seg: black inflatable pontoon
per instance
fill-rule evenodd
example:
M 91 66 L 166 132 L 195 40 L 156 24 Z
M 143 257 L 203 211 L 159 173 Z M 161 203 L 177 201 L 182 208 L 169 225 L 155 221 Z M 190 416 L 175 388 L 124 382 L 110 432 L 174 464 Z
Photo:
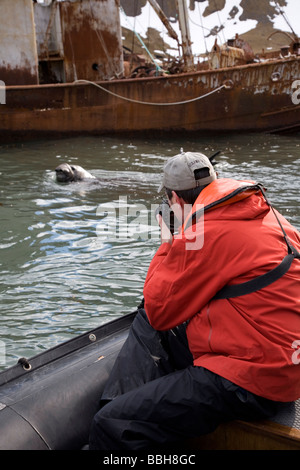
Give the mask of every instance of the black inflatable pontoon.
M 12 367 L 0 373 L 0 450 L 80 450 L 88 443 L 90 426 L 94 415 L 98 411 L 99 402 L 103 389 L 116 358 L 128 334 L 129 328 L 137 312 L 133 312 L 99 327 L 42 353 L 28 360 L 24 360 Z M 272 420 L 254 423 L 235 422 L 222 424 L 214 433 L 200 437 L 196 444 L 196 449 L 254 449 L 273 450 L 300 449 L 300 399 L 293 403 L 286 403 Z
M 81 449 L 88 441 L 89 431 L 92 419 L 98 408 L 100 397 L 109 373 L 117 355 L 127 336 L 129 328 L 137 312 L 133 312 L 48 350 L 26 361 L 22 361 L 16 365 L 0 373 L 0 450 L 40 450 L 44 449 L 61 450 Z

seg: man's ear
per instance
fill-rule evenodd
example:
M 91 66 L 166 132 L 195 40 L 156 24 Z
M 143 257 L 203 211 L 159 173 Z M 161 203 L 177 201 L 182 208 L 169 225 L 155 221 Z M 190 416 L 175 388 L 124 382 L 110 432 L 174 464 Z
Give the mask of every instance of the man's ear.
M 183 199 L 177 195 L 178 194 L 174 191 L 172 191 L 172 197 L 173 203 L 175 203 L 179 205 L 183 208 L 184 204 L 185 204 Z

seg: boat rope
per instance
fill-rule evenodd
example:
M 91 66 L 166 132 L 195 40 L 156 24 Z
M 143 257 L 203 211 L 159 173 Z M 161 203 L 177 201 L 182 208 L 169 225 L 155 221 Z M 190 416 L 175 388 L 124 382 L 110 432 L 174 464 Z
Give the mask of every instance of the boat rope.
M 215 12 L 217 13 L 219 24 L 219 31 L 222 31 L 222 34 L 224 43 L 228 42 L 227 41 L 224 33 L 224 25 L 221 20 L 219 13 L 219 11 L 218 7 L 216 3 L 216 0 L 214 0 L 214 1 Z
M 148 48 L 146 46 L 140 35 L 139 35 L 137 31 L 136 32 L 134 27 L 133 29 L 132 26 L 128 20 L 127 16 L 123 8 L 121 7 L 120 6 L 120 10 L 129 26 L 129 30 L 130 28 L 134 33 L 144 49 L 145 49 L 149 56 L 151 60 L 155 66 L 157 70 L 158 71 L 160 71 L 165 72 L 155 60 Z
M 168 106 L 185 104 L 193 102 L 207 97 L 219 91 L 224 88 L 230 88 L 230 86 L 225 83 L 213 90 L 203 95 L 188 100 L 175 102 L 171 102 L 161 103 L 151 102 L 136 100 L 122 96 L 111 91 L 94 82 L 82 79 L 73 82 L 74 84 L 79 83 L 85 83 L 93 85 L 98 88 L 116 97 L 133 103 L 146 105 L 159 106 Z
M 287 16 L 283 10 L 281 8 L 278 1 L 276 0 L 275 1 L 275 5 L 276 3 L 277 10 L 282 16 L 285 21 L 291 30 L 294 35 L 294 38 L 297 38 L 297 36 L 294 30 L 291 25 Z
M 197 2 L 198 4 L 199 15 L 201 24 L 202 31 L 206 54 L 208 55 L 208 50 L 206 38 L 204 31 L 204 29 L 206 29 L 210 31 L 209 29 L 204 27 L 203 24 L 203 20 L 202 16 L 201 7 L 199 2 Z M 189 21 L 191 21 L 191 19 L 189 16 Z

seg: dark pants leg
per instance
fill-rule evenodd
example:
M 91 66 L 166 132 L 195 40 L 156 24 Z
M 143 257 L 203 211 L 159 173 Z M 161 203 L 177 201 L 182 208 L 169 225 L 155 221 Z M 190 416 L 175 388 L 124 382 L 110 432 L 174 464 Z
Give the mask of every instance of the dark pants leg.
M 211 432 L 222 422 L 234 419 L 257 419 L 274 413 L 276 404 L 241 389 L 227 380 L 203 368 L 190 365 L 190 354 L 178 365 L 179 355 L 172 356 L 166 352 L 172 342 L 185 348 L 185 340 L 178 329 L 164 334 L 153 331 L 143 313 L 138 316 L 117 362 L 103 396 L 104 405 L 93 420 L 90 437 L 90 449 L 107 450 L 133 450 L 154 449 L 160 446 L 180 442 L 189 437 L 196 437 Z M 134 353 L 143 352 L 142 357 L 127 355 L 129 351 Z M 126 375 L 132 366 L 132 376 Z M 150 332 L 152 332 L 150 344 L 148 341 Z M 143 329 L 146 336 L 139 335 Z M 122 380 L 117 378 L 122 371 Z M 143 374 L 139 374 L 142 368 Z M 146 364 L 142 361 L 147 360 Z
M 131 326 L 128 337 L 117 358 L 102 395 L 101 402 L 101 406 L 120 395 L 126 392 L 165 375 L 193 364 L 193 359 L 188 347 L 185 329 L 185 325 L 181 325 L 171 330 L 164 332 L 160 332 L 153 329 L 149 323 L 145 310 L 140 309 Z

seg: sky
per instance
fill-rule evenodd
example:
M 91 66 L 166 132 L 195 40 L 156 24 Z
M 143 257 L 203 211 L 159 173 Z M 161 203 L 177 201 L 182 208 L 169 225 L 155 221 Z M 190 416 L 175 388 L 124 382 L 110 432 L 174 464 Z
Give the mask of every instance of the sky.
M 209 30 L 214 27 L 224 23 L 224 30 L 219 33 L 219 42 L 222 43 L 228 39 L 234 37 L 236 33 L 242 34 L 256 27 L 257 21 L 253 20 L 243 21 L 238 21 L 238 17 L 242 14 L 242 8 L 239 6 L 240 0 L 226 0 L 226 4 L 223 10 L 210 15 L 202 19 L 202 26 Z M 141 15 L 136 18 L 126 17 L 121 11 L 121 25 L 130 29 L 134 28 L 142 37 L 146 37 L 147 26 L 150 26 L 158 30 L 165 41 L 173 47 L 177 49 L 177 43 L 169 37 L 161 21 L 148 2 L 143 10 Z M 211 49 L 215 40 L 215 35 L 204 39 L 203 34 L 203 29 L 201 26 L 200 13 L 203 12 L 208 4 L 208 0 L 200 3 L 196 1 L 194 11 L 189 11 L 191 39 L 193 43 L 192 48 L 194 54 L 199 54 Z M 300 0 L 288 0 L 288 6 L 284 8 L 286 16 L 294 31 L 300 36 Z M 273 21 L 275 29 L 290 31 L 290 30 L 281 14 Z M 235 4 L 240 9 L 234 20 L 229 18 L 229 13 Z M 174 30 L 179 34 L 178 25 L 172 22 L 171 24 Z M 209 32 L 204 30 L 206 35 Z M 271 5 L 276 3 L 271 1 Z

